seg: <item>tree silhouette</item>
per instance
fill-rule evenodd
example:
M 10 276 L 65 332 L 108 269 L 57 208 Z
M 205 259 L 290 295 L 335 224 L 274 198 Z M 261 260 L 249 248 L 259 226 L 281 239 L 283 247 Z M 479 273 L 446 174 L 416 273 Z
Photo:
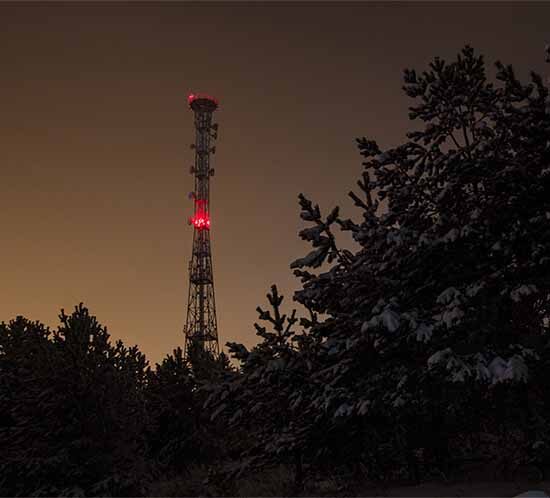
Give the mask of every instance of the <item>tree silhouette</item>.
M 2 495 L 38 495 L 97 494 L 117 496 L 140 493 L 145 467 L 143 459 L 145 408 L 141 385 L 145 378 L 146 364 L 144 356 L 135 347 L 127 349 L 120 340 L 113 346 L 106 331 L 81 303 L 69 317 L 62 311 L 60 316 L 61 324 L 53 334 L 41 324 L 31 322 L 21 317 L 0 327 L 0 369 L 2 406 L 8 406 L 0 432 L 0 445 L 3 449 L 0 459 Z
M 447 473 L 452 460 L 475 448 L 491 458 L 503 458 L 502 468 L 532 459 L 532 447 L 547 448 L 546 422 L 550 270 L 549 246 L 550 192 L 550 106 L 547 89 L 535 72 L 526 86 L 517 79 L 511 66 L 496 63 L 499 88 L 486 80 L 484 60 L 467 45 L 451 64 L 436 57 L 427 71 L 404 70 L 404 92 L 417 102 L 410 109 L 410 118 L 422 120 L 424 127 L 408 134 L 409 142 L 382 152 L 374 140 L 357 139 L 365 170 L 358 184 L 365 197 L 349 192 L 362 214 L 362 223 L 341 218 L 337 207 L 324 219 L 319 208 L 300 193 L 301 218 L 313 224 L 299 235 L 312 243 L 313 251 L 290 264 L 304 285 L 293 297 L 309 310 L 310 318 L 300 320 L 305 332 L 295 337 L 308 353 L 297 353 L 286 343 L 286 354 L 307 357 L 308 373 L 297 387 L 287 366 L 276 374 L 281 383 L 265 381 L 269 366 L 275 364 L 276 341 L 257 327 L 264 341 L 249 354 L 242 345 L 231 345 L 233 356 L 242 361 L 243 377 L 235 380 L 229 391 L 249 408 L 264 398 L 278 400 L 279 411 L 286 408 L 296 392 L 300 393 L 300 413 L 311 413 L 309 424 L 301 425 L 289 414 L 272 436 L 274 442 L 258 450 L 258 456 L 273 462 L 273 449 L 286 441 L 304 441 L 324 427 L 323 435 L 317 439 L 317 455 L 326 454 L 353 467 L 365 465 L 371 475 L 399 476 L 403 468 L 414 481 L 420 478 L 418 455 L 422 453 L 426 464 Z M 356 253 L 339 249 L 332 231 L 335 223 L 351 233 L 360 247 Z M 272 431 L 273 417 L 255 419 L 257 433 Z M 319 267 L 334 262 L 329 270 L 315 275 L 307 269 Z M 479 443 L 488 432 L 498 447 Z M 251 393 L 251 379 L 262 379 Z M 260 318 L 270 318 L 260 310 Z

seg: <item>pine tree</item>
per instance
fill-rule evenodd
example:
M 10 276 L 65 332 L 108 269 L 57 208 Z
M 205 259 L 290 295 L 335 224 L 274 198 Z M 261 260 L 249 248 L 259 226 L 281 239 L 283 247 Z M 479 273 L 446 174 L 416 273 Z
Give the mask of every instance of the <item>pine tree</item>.
M 3 424 L 0 428 L 0 488 L 2 496 L 55 495 L 78 495 L 99 494 L 107 496 L 135 495 L 141 493 L 146 473 L 143 434 L 145 415 L 142 387 L 146 374 L 147 362 L 137 347 L 127 348 L 119 341 L 112 346 L 107 330 L 81 305 L 69 316 L 61 312 L 61 324 L 53 334 L 42 325 L 19 317 L 8 324 L 0 324 L 0 394 Z
M 294 326 L 298 320 L 295 316 L 295 310 L 288 316 L 281 311 L 282 298 L 274 284 L 267 296 L 271 310 L 257 309 L 260 318 L 266 325 L 254 324 L 260 343 L 249 351 L 243 344 L 227 343 L 231 355 L 240 362 L 239 372 L 233 372 L 211 390 L 205 406 L 211 413 L 212 420 L 221 420 L 229 432 L 237 435 L 228 443 L 233 445 L 233 461 L 226 466 L 226 478 L 234 478 L 256 472 L 263 468 L 282 463 L 290 465 L 294 470 L 294 492 L 298 491 L 304 483 L 305 471 L 302 464 L 312 445 L 315 434 L 311 432 L 312 422 L 302 403 L 303 389 L 307 389 L 308 384 L 307 377 L 314 367 L 309 360 L 307 350 L 311 346 L 306 342 L 301 342 L 305 337 L 296 336 Z
M 395 442 L 405 455 L 420 446 L 430 448 L 440 462 L 449 456 L 448 440 L 488 426 L 496 420 L 485 413 L 504 396 L 513 393 L 507 406 L 520 406 L 521 418 L 505 416 L 498 424 L 520 423 L 524 428 L 535 415 L 523 395 L 536 385 L 537 360 L 547 354 L 550 229 L 550 183 L 549 152 L 550 123 L 548 91 L 537 74 L 531 73 L 532 83 L 523 86 L 516 78 L 512 67 L 496 63 L 502 87 L 496 88 L 486 80 L 483 58 L 467 46 L 451 65 L 437 58 L 422 75 L 406 69 L 404 92 L 421 102 L 410 108 L 410 118 L 423 120 L 425 129 L 408 133 L 409 142 L 382 153 L 375 141 L 358 139 L 359 150 L 365 158 L 363 180 L 357 183 L 366 196 L 364 202 L 354 192 L 349 194 L 363 211 L 363 223 L 335 219 L 344 230 L 351 230 L 361 249 L 351 257 L 343 259 L 327 273 L 316 276 L 297 271 L 305 283 L 295 300 L 330 315 L 331 327 L 312 327 L 310 332 L 326 339 L 327 363 L 334 366 L 326 382 L 335 382 L 334 370 L 341 379 L 335 383 L 344 389 L 335 412 L 352 419 L 357 416 L 391 417 L 392 427 L 402 427 L 403 438 Z M 301 197 L 305 217 L 320 227 L 317 210 Z M 293 266 L 319 266 L 321 259 L 310 260 L 317 250 Z M 527 384 L 527 391 L 513 384 Z
M 547 89 L 538 74 L 532 73 L 530 84 L 521 84 L 511 67 L 496 62 L 498 86 L 487 81 L 484 60 L 467 45 L 451 64 L 436 57 L 427 71 L 404 70 L 404 92 L 417 102 L 410 109 L 409 118 L 423 122 L 419 130 L 409 133 L 404 144 L 382 152 L 375 141 L 364 138 L 356 140 L 366 168 L 358 185 L 365 197 L 349 194 L 362 213 L 362 223 L 342 218 L 337 207 L 324 219 L 319 207 L 300 194 L 301 218 L 313 224 L 299 235 L 312 244 L 314 251 L 290 264 L 304 285 L 293 297 L 308 310 L 311 318 L 299 321 L 305 333 L 293 333 L 297 348 L 256 327 L 263 342 L 250 352 L 237 343 L 230 346 L 234 357 L 242 361 L 242 373 L 226 389 L 242 408 L 241 422 L 255 424 L 255 434 L 264 434 L 255 457 L 274 461 L 275 448 L 292 448 L 287 442 L 317 441 L 307 452 L 309 462 L 321 462 L 324 455 L 353 467 L 364 466 L 371 476 L 400 477 L 404 468 L 411 479 L 421 479 L 418 455 L 423 452 L 425 466 L 446 472 L 460 454 L 483 451 L 493 458 L 503 454 L 504 441 L 513 442 L 514 460 L 527 461 L 548 445 L 547 431 L 549 343 L 550 235 L 550 106 Z M 333 231 L 335 224 L 350 232 L 360 248 L 354 253 L 339 249 Z M 288 409 L 299 391 L 301 417 Z M 329 270 L 316 275 L 309 270 L 332 264 Z M 482 442 L 488 435 L 497 443 L 492 449 Z M 270 317 L 260 309 L 261 319 Z

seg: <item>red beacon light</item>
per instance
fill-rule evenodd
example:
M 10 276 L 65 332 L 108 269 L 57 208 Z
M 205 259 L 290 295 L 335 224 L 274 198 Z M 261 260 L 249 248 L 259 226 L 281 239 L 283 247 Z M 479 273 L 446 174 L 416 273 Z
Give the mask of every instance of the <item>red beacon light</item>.
M 205 205 L 205 200 L 195 200 L 196 206 L 195 213 L 193 217 L 189 218 L 189 222 L 197 229 L 210 229 L 210 223 L 209 216 L 206 210 Z
M 208 103 L 211 105 L 213 104 L 216 109 L 219 105 L 219 100 L 209 95 L 202 93 L 193 93 L 189 95 L 187 100 L 190 107 L 192 107 L 192 105 L 195 101 L 199 101 L 201 100 L 206 102 L 204 103 Z
M 198 229 L 209 229 L 210 227 L 210 220 L 206 217 L 193 217 L 189 219 L 191 223 L 194 227 Z

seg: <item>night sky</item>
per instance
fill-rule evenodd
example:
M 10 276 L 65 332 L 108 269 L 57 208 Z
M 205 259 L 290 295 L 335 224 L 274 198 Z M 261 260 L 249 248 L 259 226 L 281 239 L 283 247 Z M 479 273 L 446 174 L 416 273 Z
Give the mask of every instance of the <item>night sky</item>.
M 550 66 L 544 64 L 544 44 L 550 41 L 550 3 L 374 3 L 279 3 L 144 3 L 1 3 L 0 9 L 0 322 L 22 315 L 56 328 L 61 307 L 70 312 L 81 300 L 116 339 L 138 345 L 153 363 L 184 343 L 182 331 L 186 316 L 192 229 L 186 223 L 194 208 L 187 195 L 193 188 L 193 115 L 185 101 L 190 92 L 206 92 L 221 100 L 214 117 L 220 126 L 211 185 L 212 251 L 220 344 L 231 341 L 255 344 L 256 306 L 268 307 L 265 295 L 274 282 L 285 295 L 286 310 L 292 309 L 292 292 L 300 286 L 288 264 L 309 251 L 309 245 L 296 234 L 305 224 L 299 219 L 298 193 L 304 192 L 325 212 L 339 204 L 344 217 L 361 218 L 347 194 L 363 171 L 354 138 L 364 136 L 377 140 L 383 148 L 400 144 L 412 126 L 406 109 L 412 102 L 401 90 L 403 68 L 423 70 L 433 57 L 453 58 L 466 43 L 484 55 L 491 66 L 496 59 L 513 64 L 522 79 L 533 69 L 547 76 Z M 347 233 L 341 235 L 345 247 L 354 248 Z

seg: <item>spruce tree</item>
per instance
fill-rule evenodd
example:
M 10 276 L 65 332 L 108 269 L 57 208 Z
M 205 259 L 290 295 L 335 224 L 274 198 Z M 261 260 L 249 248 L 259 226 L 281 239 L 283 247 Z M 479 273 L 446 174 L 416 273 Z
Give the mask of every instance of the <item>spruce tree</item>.
M 360 186 L 365 198 L 349 193 L 363 213 L 362 223 L 336 218 L 343 230 L 351 230 L 361 249 L 353 255 L 346 254 L 329 272 L 314 276 L 298 269 L 305 286 L 294 298 L 319 312 L 329 313 L 331 326 L 313 326 L 309 332 L 326 340 L 327 382 L 342 386 L 333 414 L 348 417 L 350 428 L 357 417 L 379 417 L 395 427 L 395 443 L 414 468 L 413 449 L 426 448 L 440 463 L 449 459 L 449 441 L 454 440 L 456 450 L 463 445 L 464 439 L 497 423 L 503 439 L 511 424 L 520 427 L 519 444 L 525 452 L 543 435 L 538 430 L 527 430 L 538 416 L 528 395 L 537 388 L 541 360 L 548 354 L 550 207 L 550 123 L 548 91 L 538 74 L 531 73 L 531 83 L 524 85 L 516 78 L 513 68 L 496 62 L 499 88 L 486 80 L 484 59 L 467 46 L 452 64 L 436 58 L 420 76 L 413 70 L 404 71 L 404 91 L 418 103 L 410 108 L 410 118 L 423 121 L 423 129 L 409 133 L 407 143 L 382 152 L 374 140 L 357 139 L 365 168 Z M 303 219 L 312 219 L 319 228 L 318 210 L 302 197 Z M 292 266 L 307 267 L 320 265 L 318 249 Z M 498 417 L 486 414 L 495 404 L 499 406 Z M 325 250 L 327 257 L 336 250 Z
M 512 67 L 496 62 L 498 84 L 487 81 L 484 59 L 466 46 L 451 64 L 436 57 L 426 71 L 404 70 L 404 90 L 414 101 L 408 117 L 421 123 L 404 144 L 382 151 L 375 141 L 364 138 L 356 140 L 365 165 L 359 187 L 363 194 L 349 193 L 362 214 L 362 222 L 342 218 L 337 207 L 324 219 L 320 208 L 300 193 L 301 218 L 312 225 L 299 233 L 314 249 L 291 264 L 303 287 L 293 296 L 311 315 L 299 321 L 304 333 L 293 333 L 296 348 L 256 327 L 263 341 L 250 352 L 236 343 L 231 347 L 234 357 L 242 361 L 242 373 L 226 390 L 243 405 L 246 423 L 254 423 L 256 433 L 272 434 L 256 455 L 275 462 L 273 448 L 292 447 L 285 442 L 313 442 L 307 453 L 310 463 L 321 463 L 324 455 L 355 468 L 365 468 L 370 476 L 422 478 L 419 458 L 427 469 L 447 473 L 459 457 L 477 454 L 494 459 L 508 454 L 516 462 L 542 461 L 549 442 L 547 434 L 550 351 L 548 342 L 550 271 L 550 109 L 548 91 L 540 76 L 531 72 L 531 83 L 523 84 L 517 78 Z M 339 249 L 333 229 L 336 225 L 352 234 L 359 247 L 355 252 Z M 288 410 L 300 392 L 299 415 Z M 251 407 L 270 401 L 255 417 Z M 511 462 L 503 459 L 502 471 L 511 471 Z M 293 376 L 288 357 L 301 375 Z M 261 417 L 267 408 L 274 411 L 273 417 Z M 319 273 L 311 271 L 326 265 L 331 267 Z
M 22 317 L 0 326 L 0 398 L 2 402 L 2 424 L 0 428 L 0 494 L 4 496 L 21 496 L 90 495 L 119 496 L 140 494 L 144 486 L 147 467 L 144 457 L 144 436 L 145 416 L 143 390 L 147 366 L 145 358 L 136 347 L 126 348 L 121 341 L 112 344 L 108 333 L 81 303 L 70 316 L 61 311 L 60 326 L 53 333 L 38 322 L 31 322 Z

